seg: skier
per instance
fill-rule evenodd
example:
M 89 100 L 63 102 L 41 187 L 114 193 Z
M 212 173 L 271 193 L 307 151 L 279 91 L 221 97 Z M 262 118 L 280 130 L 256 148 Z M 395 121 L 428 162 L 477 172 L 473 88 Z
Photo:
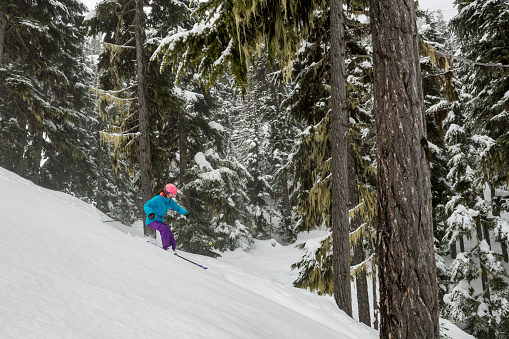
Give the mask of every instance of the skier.
M 170 208 L 183 215 L 187 218 L 189 217 L 189 212 L 177 204 L 172 198 L 176 196 L 177 192 L 177 187 L 172 184 L 168 184 L 158 191 L 157 195 L 145 203 L 144 208 L 146 216 L 146 225 L 151 228 L 160 232 L 163 249 L 166 250 L 171 246 L 173 251 L 175 251 L 176 243 L 174 236 L 169 226 L 165 222 L 164 217 Z

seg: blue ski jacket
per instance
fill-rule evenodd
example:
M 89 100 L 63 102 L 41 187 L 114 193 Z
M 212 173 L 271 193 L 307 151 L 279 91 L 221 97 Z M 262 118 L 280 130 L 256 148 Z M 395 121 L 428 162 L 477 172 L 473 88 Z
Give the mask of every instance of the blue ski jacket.
M 146 225 L 147 225 L 155 221 L 158 221 L 162 223 L 165 223 L 164 217 L 170 208 L 174 210 L 182 215 L 184 215 L 189 212 L 180 206 L 172 199 L 167 198 L 161 195 L 157 195 L 145 203 L 144 209 L 146 216 Z M 153 212 L 155 216 L 154 219 L 149 219 L 148 215 Z

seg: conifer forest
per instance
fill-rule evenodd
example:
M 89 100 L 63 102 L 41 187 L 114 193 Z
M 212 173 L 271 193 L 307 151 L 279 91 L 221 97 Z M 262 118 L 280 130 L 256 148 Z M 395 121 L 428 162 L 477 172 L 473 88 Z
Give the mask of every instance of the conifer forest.
M 509 338 L 509 2 L 505 0 L 454 0 L 458 13 L 446 23 L 441 12 L 422 10 L 415 0 L 100 0 L 90 11 L 80 0 L 0 0 L 0 165 L 42 187 L 74 195 L 128 226 L 144 218 L 143 204 L 168 182 L 180 188 L 176 201 L 190 212 L 189 220 L 167 216 L 181 250 L 214 257 L 238 248 L 248 251 L 254 239 L 275 239 L 283 245 L 292 246 L 297 234 L 319 228 L 330 231 L 317 245 L 301 244 L 302 259 L 291 267 L 300 273 L 293 286 L 334 297 L 339 308 L 352 317 L 352 298 L 357 298 L 359 321 L 379 330 L 380 338 L 440 338 L 439 318 L 446 318 L 477 338 Z M 145 236 L 155 237 L 155 231 L 145 226 Z

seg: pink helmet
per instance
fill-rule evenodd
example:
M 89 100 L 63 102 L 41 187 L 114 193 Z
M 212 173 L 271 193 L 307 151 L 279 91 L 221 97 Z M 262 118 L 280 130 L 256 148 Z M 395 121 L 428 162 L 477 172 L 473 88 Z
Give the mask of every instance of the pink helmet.
M 177 187 L 175 185 L 171 184 L 166 184 L 164 188 L 164 193 L 167 194 L 176 195 L 177 193 Z

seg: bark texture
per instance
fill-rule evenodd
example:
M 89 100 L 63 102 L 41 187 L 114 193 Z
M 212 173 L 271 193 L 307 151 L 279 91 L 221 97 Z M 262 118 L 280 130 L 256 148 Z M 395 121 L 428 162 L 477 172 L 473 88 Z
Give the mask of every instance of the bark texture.
M 135 23 L 136 52 L 137 74 L 138 100 L 139 128 L 140 135 L 139 140 L 139 154 L 140 172 L 141 192 L 142 198 L 144 203 L 152 198 L 152 176 L 150 144 L 149 113 L 148 109 L 147 70 L 147 60 L 144 49 L 145 36 L 144 29 L 144 23 L 143 0 L 136 0 Z M 148 228 L 145 224 L 144 229 L 145 236 L 149 236 L 155 238 L 155 230 Z
M 371 323 L 367 275 L 366 270 L 362 270 L 355 275 L 356 290 L 358 309 L 358 317 L 359 321 L 371 327 Z M 356 166 L 354 158 L 354 151 L 352 147 L 348 147 L 348 161 L 349 203 L 349 209 L 353 209 L 359 203 L 359 195 L 357 183 L 357 179 Z M 352 266 L 358 265 L 364 262 L 366 258 L 366 254 L 364 248 L 364 238 L 361 231 L 361 233 L 356 241 L 352 241 L 353 254 L 352 261 Z M 355 215 L 350 217 L 350 231 L 353 232 L 357 230 L 361 225 L 363 221 L 361 217 L 357 212 Z
M 345 136 L 348 125 L 348 118 L 346 108 L 345 66 L 344 61 L 345 49 L 343 21 L 343 0 L 331 0 L 331 106 L 332 110 L 331 123 L 332 180 L 332 209 L 333 251 L 334 293 L 335 300 L 339 308 L 352 317 L 352 307 L 350 277 L 350 254 L 348 209 L 347 211 L 348 196 L 347 150 Z
M 439 338 L 439 322 L 438 293 L 433 240 L 430 173 L 426 155 L 427 141 L 421 75 L 418 50 L 418 37 L 414 4 L 414 0 L 370 0 L 370 13 L 372 29 L 374 81 L 374 113 L 376 122 L 378 178 L 378 240 L 380 307 L 380 338 Z

